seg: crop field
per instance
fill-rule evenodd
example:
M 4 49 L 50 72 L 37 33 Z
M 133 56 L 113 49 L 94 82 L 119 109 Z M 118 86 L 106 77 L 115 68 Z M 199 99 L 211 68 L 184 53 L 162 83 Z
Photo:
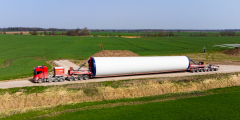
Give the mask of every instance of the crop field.
M 177 55 L 175 54 L 183 55 L 187 53 L 201 53 L 205 45 L 207 52 L 221 51 L 227 48 L 221 47 L 213 47 L 214 45 L 225 44 L 234 44 L 239 42 L 240 37 L 175 37 L 154 37 L 134 38 L 108 37 L 82 37 L 60 36 L 43 36 L 21 35 L 0 35 L 0 74 L 0 80 L 4 80 L 22 77 L 29 76 L 32 74 L 33 67 L 39 65 L 44 65 L 46 60 L 67 59 L 71 59 L 82 60 L 86 59 L 95 53 L 100 51 L 100 47 L 99 42 L 101 40 L 103 44 L 105 50 L 129 50 L 142 56 L 167 55 Z
M 103 31 L 97 32 L 93 31 L 92 33 L 91 31 L 91 35 L 99 34 L 97 35 L 102 36 L 107 36 L 112 35 L 119 36 L 117 35 L 126 36 L 141 36 L 141 34 L 149 34 L 147 33 L 154 34 L 159 34 L 159 32 L 119 32 L 107 31 Z M 177 36 L 184 36 L 197 35 L 201 35 L 199 34 L 204 33 L 208 36 L 217 35 L 221 32 L 174 32 L 174 35 Z M 236 35 L 240 35 L 240 32 L 236 32 Z

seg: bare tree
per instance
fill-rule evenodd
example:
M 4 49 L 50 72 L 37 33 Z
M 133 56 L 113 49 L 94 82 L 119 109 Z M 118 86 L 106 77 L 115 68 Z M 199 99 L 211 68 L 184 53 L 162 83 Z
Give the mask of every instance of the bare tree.
M 79 36 L 87 36 L 91 35 L 91 31 L 87 29 L 87 27 L 84 28 L 84 29 L 79 32 Z
M 43 34 L 46 35 L 47 35 L 47 33 L 45 29 Z

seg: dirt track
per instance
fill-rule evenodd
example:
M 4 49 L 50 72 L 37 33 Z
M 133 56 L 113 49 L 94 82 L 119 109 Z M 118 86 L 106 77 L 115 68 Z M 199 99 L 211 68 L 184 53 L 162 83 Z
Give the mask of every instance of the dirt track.
M 219 64 L 220 68 L 218 71 L 210 72 L 197 73 L 183 72 L 168 73 L 152 74 L 142 75 L 126 76 L 114 77 L 96 78 L 88 80 L 78 81 L 68 81 L 52 83 L 44 83 L 40 84 L 36 83 L 32 83 L 32 81 L 30 80 L 14 81 L 4 82 L 0 83 L 0 88 L 3 89 L 18 87 L 33 86 L 43 86 L 54 85 L 58 85 L 74 83 L 78 83 L 93 82 L 111 81 L 118 80 L 134 79 L 147 78 L 165 77 L 174 77 L 183 76 L 200 75 L 207 74 L 224 73 L 236 72 L 240 71 L 240 66 L 232 65 L 220 65 Z

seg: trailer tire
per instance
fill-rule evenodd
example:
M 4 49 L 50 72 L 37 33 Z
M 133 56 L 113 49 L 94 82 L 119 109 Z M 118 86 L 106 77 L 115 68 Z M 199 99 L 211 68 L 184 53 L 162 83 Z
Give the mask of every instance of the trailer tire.
M 212 67 L 211 69 L 210 67 L 210 71 L 213 71 Z
M 73 77 L 69 77 L 69 81 L 73 81 Z
M 199 69 L 196 69 L 196 73 L 200 72 L 199 71 Z
M 214 71 L 218 71 L 218 68 L 215 68 Z
M 193 73 L 196 71 L 194 69 L 190 71 Z
M 202 72 L 202 69 L 199 69 L 199 72 Z
M 73 77 L 73 81 L 77 81 L 79 79 L 77 77 Z
M 89 75 L 84 75 L 83 79 L 86 80 L 90 79 L 89 78 Z
M 83 76 L 78 76 L 78 80 L 83 80 Z
M 42 79 L 38 79 L 38 83 L 40 84 L 44 81 Z
M 204 72 L 207 70 L 203 69 L 203 73 Z
M 206 69 L 206 72 L 209 72 L 209 69 Z

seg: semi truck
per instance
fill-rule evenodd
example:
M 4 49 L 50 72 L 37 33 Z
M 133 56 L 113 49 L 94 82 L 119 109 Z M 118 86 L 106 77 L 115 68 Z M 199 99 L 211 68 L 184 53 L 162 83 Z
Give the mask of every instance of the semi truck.
M 196 63 L 188 58 L 187 56 L 153 56 L 149 57 L 91 57 L 82 65 L 76 70 L 74 70 L 71 66 L 67 74 L 64 74 L 65 69 L 62 67 L 54 67 L 53 71 L 54 73 L 53 74 L 49 74 L 48 69 L 46 66 L 38 66 L 34 68 L 34 75 L 33 80 L 35 83 L 50 82 L 48 83 L 55 82 L 63 82 L 66 80 L 70 81 L 83 80 L 87 80 L 92 78 L 101 77 L 119 76 L 128 75 L 146 74 L 155 73 L 169 72 L 182 71 L 186 71 L 194 73 L 195 72 L 202 72 L 217 71 L 219 68 L 219 66 L 213 65 L 207 65 L 203 62 Z M 88 64 L 88 70 L 81 70 L 81 69 L 87 62 Z

